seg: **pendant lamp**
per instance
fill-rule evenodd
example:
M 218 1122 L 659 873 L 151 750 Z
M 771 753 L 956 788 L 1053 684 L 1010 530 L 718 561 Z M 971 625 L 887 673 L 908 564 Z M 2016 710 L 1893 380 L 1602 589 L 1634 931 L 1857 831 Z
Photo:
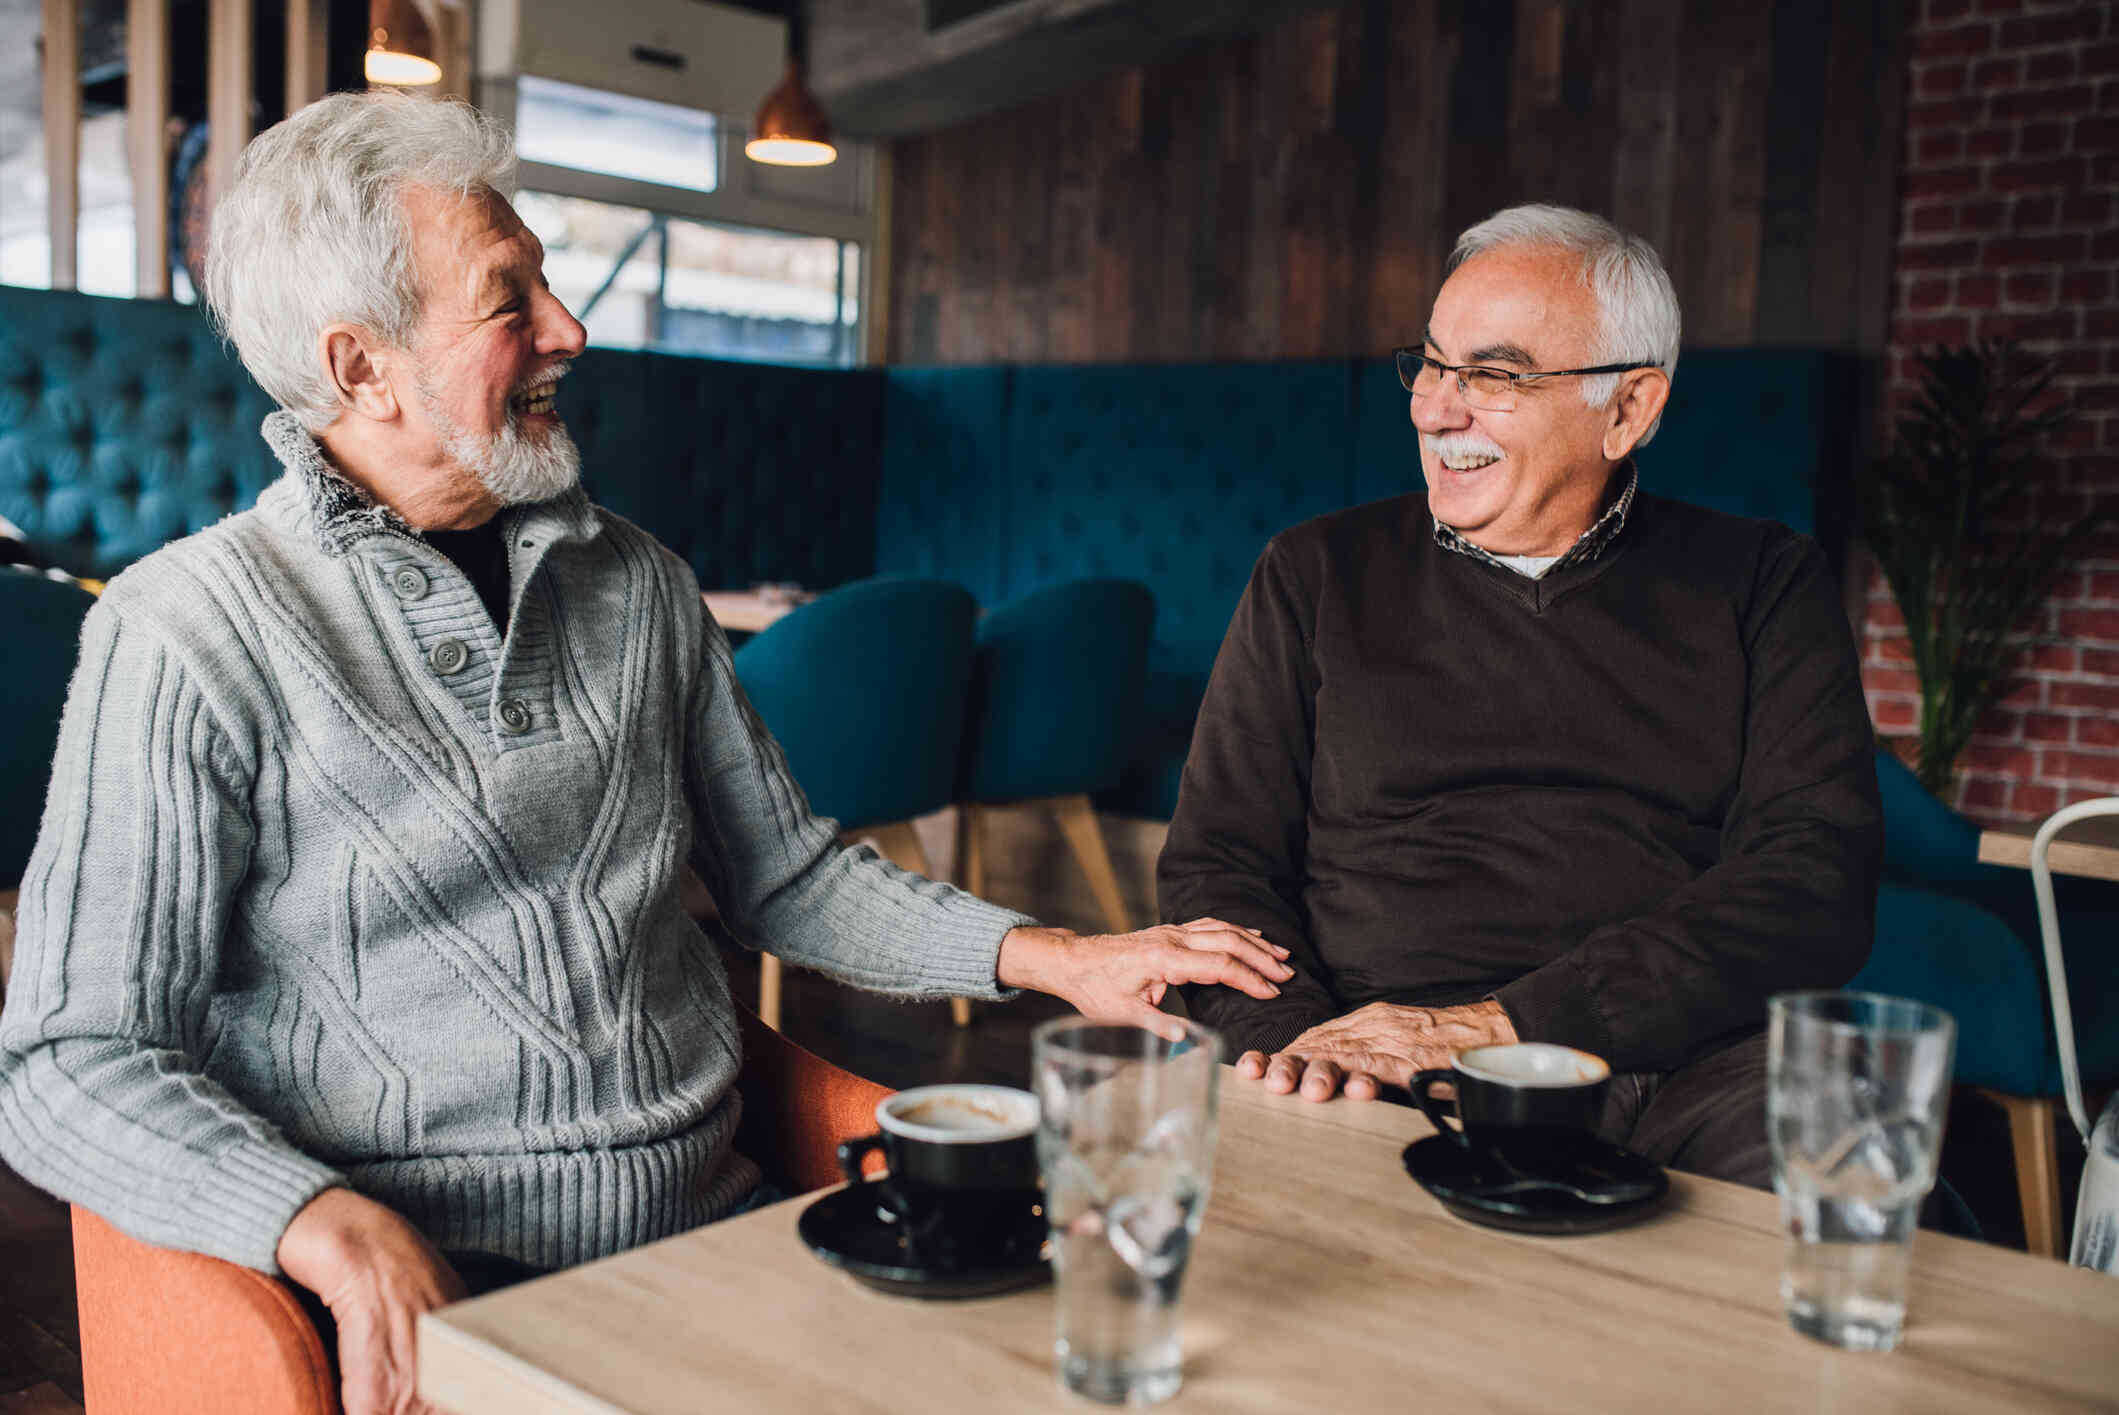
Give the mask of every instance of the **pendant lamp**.
M 751 160 L 775 165 L 818 166 L 833 162 L 837 155 L 827 117 L 805 83 L 806 42 L 802 24 L 801 0 L 787 0 L 788 54 L 784 77 L 780 85 L 768 95 L 757 112 L 745 150 Z
M 414 0 L 369 0 L 369 46 L 365 56 L 364 71 L 368 82 L 401 86 L 429 85 L 439 82 L 443 74 L 435 56 L 437 51 L 431 29 Z

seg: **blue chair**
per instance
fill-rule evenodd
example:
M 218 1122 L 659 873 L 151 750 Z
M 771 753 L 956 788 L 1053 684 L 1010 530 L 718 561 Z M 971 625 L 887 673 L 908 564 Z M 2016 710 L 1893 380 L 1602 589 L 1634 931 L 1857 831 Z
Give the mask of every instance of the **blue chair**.
M 816 812 L 837 821 L 843 836 L 871 839 L 885 858 L 917 874 L 933 874 L 910 821 L 950 805 L 960 750 L 974 647 L 975 601 L 962 587 L 937 580 L 879 578 L 849 583 L 792 612 L 745 644 L 734 655 L 735 669 L 757 713 L 781 745 L 792 773 Z M 777 958 L 763 958 L 759 1014 L 770 1026 L 779 1027 L 781 974 Z
M 1979 827 L 1934 798 L 1895 756 L 1879 751 L 1877 765 L 1886 825 L 1886 858 L 1872 956 L 1850 986 L 1919 999 L 1950 1011 L 1959 1021 L 1955 1077 L 2003 1107 L 2009 1121 L 2028 1250 L 2056 1257 L 2060 1255 L 2061 1211 L 2056 1148 L 2056 1106 L 2066 1087 L 2049 1017 L 2036 904 L 2024 871 L 1978 863 Z M 2119 949 L 2080 950 L 2067 982 L 2076 1020 L 2082 1077 L 2094 1084 L 2119 1080 Z M 2070 928 L 2086 934 L 2119 930 L 2119 887 L 2072 878 L 2054 883 Z
M 1079 579 L 1036 591 L 988 613 L 980 625 L 962 767 L 957 786 L 959 875 L 970 893 L 985 892 L 985 808 L 1005 804 L 1032 804 L 1052 814 L 1087 878 L 1109 930 L 1123 933 L 1132 927 L 1090 798 L 1117 785 L 1133 759 L 1143 725 L 1148 652 L 1156 614 L 1155 597 L 1143 584 L 1123 579 Z
M 51 579 L 32 571 L 0 567 L 0 622 L 7 624 L 9 680 L 5 712 L 0 714 L 0 837 L 0 997 L 4 995 L 12 952 L 12 919 L 17 895 L 39 827 L 67 690 L 76 660 L 82 624 L 95 596 L 73 582 Z

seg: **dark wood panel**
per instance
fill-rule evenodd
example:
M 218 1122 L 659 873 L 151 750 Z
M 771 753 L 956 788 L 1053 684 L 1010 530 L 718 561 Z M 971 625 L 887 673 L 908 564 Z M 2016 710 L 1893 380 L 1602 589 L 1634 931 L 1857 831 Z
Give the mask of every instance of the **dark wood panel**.
M 1672 271 L 1691 344 L 1793 343 L 1881 350 L 1899 113 L 1903 42 L 1897 0 L 1778 0 L 1750 7 L 1712 0 L 1350 0 L 943 131 L 897 141 L 891 358 L 901 360 L 1066 362 L 1373 354 L 1418 337 L 1456 232 L 1506 204 L 1535 199 L 1595 209 L 1654 243 Z

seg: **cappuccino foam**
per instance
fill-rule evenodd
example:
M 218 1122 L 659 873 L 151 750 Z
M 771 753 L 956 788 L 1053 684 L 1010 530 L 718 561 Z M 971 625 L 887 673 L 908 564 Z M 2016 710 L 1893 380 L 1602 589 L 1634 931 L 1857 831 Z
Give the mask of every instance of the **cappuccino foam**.
M 1564 1087 L 1592 1084 L 1607 1078 L 1611 1069 L 1602 1058 L 1573 1048 L 1547 1043 L 1516 1043 L 1475 1048 L 1459 1054 L 1454 1061 L 1456 1069 L 1472 1077 L 1509 1086 L 1534 1087 Z
M 1030 1134 L 1035 1128 L 1039 1112 L 1036 1098 L 1027 1092 L 999 1086 L 947 1084 L 910 1089 L 887 1099 L 877 1107 L 877 1119 L 883 1128 L 916 1139 L 949 1143 L 966 1143 L 1010 1139 Z

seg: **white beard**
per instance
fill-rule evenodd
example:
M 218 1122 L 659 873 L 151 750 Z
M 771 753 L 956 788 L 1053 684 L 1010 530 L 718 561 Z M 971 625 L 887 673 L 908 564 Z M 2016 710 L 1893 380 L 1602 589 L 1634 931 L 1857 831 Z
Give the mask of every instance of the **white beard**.
M 502 506 L 532 504 L 553 499 L 574 487 L 580 478 L 579 452 L 563 424 L 555 424 L 540 442 L 525 431 L 521 417 L 510 406 L 502 429 L 490 438 L 480 439 L 449 418 L 430 389 L 422 382 L 418 388 L 427 414 L 439 432 L 443 448 L 458 465 L 471 473 Z

